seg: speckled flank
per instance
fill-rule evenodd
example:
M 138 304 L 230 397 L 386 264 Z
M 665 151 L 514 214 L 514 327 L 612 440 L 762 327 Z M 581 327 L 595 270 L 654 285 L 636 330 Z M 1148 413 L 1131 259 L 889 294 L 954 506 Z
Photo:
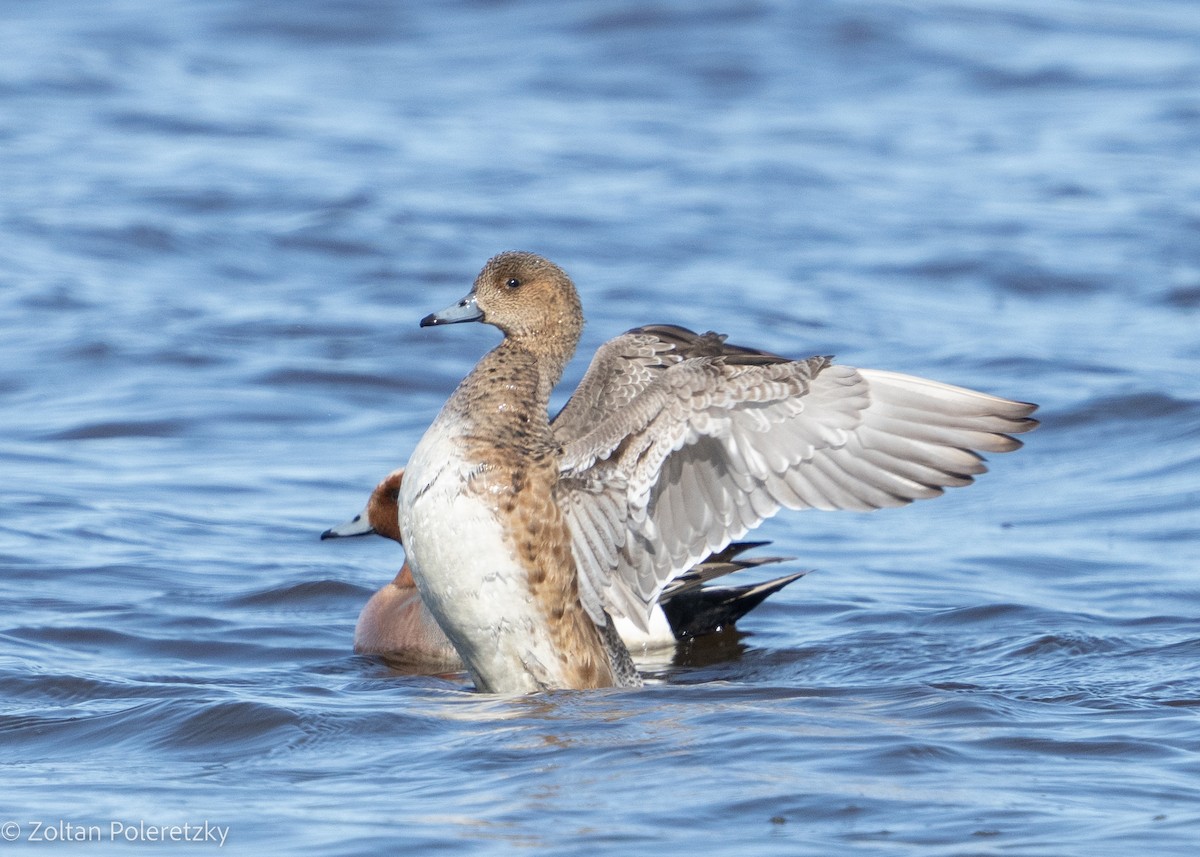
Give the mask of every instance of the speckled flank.
M 512 552 L 527 573 L 526 584 L 544 620 L 560 662 L 560 672 L 573 688 L 607 687 L 614 683 L 605 648 L 596 627 L 581 605 L 567 521 L 555 502 L 558 469 L 552 449 L 521 450 L 508 444 L 475 451 L 505 454 L 515 452 L 509 464 L 490 465 L 475 487 L 490 492 L 506 525 L 505 534 Z
M 526 571 L 526 584 L 543 617 L 561 663 L 561 672 L 573 688 L 609 687 L 613 682 L 603 644 L 595 626 L 581 606 L 567 521 L 555 502 L 559 447 L 550 430 L 545 405 L 554 381 L 544 378 L 557 362 L 552 360 L 548 370 L 531 351 L 510 339 L 484 357 L 461 389 L 465 395 L 455 404 L 472 416 L 487 415 L 487 423 L 463 439 L 464 457 L 480 465 L 470 490 L 492 506 L 503 521 L 509 552 Z

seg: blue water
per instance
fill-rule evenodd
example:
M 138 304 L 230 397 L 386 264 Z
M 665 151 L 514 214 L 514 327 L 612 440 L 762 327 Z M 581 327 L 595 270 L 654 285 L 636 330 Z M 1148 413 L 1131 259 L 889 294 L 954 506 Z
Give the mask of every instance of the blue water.
M 28 0 L 0 4 L 0 660 L 0 832 L 18 853 L 588 854 L 729 855 L 1194 855 L 1200 824 L 1200 6 L 1183 0 L 1137 2 L 503 2 Z M 416 320 L 462 296 L 485 258 L 508 247 L 542 251 L 579 283 L 589 323 L 567 390 L 598 343 L 638 323 L 676 322 L 773 351 L 904 371 L 1040 403 L 1043 426 L 973 486 L 899 511 L 779 516 L 757 533 L 812 572 L 741 622 L 742 635 L 698 644 L 654 671 L 647 690 L 495 699 L 472 693 L 464 677 L 406 677 L 350 650 L 357 610 L 402 561 L 385 541 L 318 542 L 318 533 L 358 511 L 375 480 L 403 462 L 451 389 L 498 336 L 482 326 L 419 330 Z M 112 841 L 112 826 L 219 825 L 225 845 Z M 35 829 L 67 823 L 92 841 L 33 841 Z

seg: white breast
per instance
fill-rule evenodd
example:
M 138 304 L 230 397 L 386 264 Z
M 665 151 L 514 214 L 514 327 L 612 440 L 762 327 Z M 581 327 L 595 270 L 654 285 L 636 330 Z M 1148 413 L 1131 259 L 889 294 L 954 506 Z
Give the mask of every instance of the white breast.
M 470 490 L 469 481 L 476 464 L 463 459 L 462 449 L 451 432 L 439 432 L 436 421 L 414 452 L 407 466 L 400 496 L 400 522 L 407 558 L 423 599 L 463 659 L 481 691 L 502 693 L 538 691 L 546 686 L 562 686 L 560 662 L 550 642 L 543 614 L 538 610 L 528 588 L 526 572 L 512 552 L 498 511 L 488 496 Z

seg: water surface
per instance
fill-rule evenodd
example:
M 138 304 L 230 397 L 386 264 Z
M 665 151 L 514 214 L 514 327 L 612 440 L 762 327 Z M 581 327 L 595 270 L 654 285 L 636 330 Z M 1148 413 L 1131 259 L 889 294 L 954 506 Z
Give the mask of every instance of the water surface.
M 455 3 L 34 0 L 0 9 L 6 45 L 0 67 L 0 459 L 0 761 L 16 850 L 109 853 L 134 844 L 30 842 L 34 824 L 221 824 L 235 853 L 663 854 L 1192 855 L 1200 830 L 1200 168 L 1200 12 L 1189 2 L 866 2 Z M 402 561 L 395 544 L 316 541 L 321 530 L 356 513 L 377 478 L 402 463 L 453 387 L 498 336 L 487 328 L 417 329 L 418 318 L 460 297 L 487 256 L 514 246 L 549 254 L 579 282 L 589 321 L 567 390 L 599 343 L 637 323 L 674 322 L 796 357 L 818 352 L 1041 403 L 1044 426 L 974 486 L 899 511 L 780 516 L 758 532 L 812 573 L 743 620 L 741 634 L 699 643 L 652 670 L 648 689 L 501 699 L 472 694 L 463 677 L 404 677 L 350 651 L 356 612 Z

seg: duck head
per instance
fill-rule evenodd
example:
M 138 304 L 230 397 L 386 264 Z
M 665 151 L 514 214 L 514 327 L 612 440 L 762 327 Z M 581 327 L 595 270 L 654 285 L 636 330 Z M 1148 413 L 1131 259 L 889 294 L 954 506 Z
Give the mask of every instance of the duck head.
M 404 471 L 402 467 L 386 476 L 373 490 L 364 510 L 347 522 L 327 530 L 321 534 L 321 539 L 377 534 L 402 543 L 398 520 L 398 497 Z
M 536 351 L 564 351 L 573 353 L 582 329 L 583 317 L 578 294 L 570 278 L 559 266 L 536 254 L 519 251 L 509 251 L 497 255 L 488 261 L 477 277 L 469 294 L 450 307 L 427 316 L 420 322 L 422 327 L 474 321 L 490 324 L 500 329 L 507 339 Z

